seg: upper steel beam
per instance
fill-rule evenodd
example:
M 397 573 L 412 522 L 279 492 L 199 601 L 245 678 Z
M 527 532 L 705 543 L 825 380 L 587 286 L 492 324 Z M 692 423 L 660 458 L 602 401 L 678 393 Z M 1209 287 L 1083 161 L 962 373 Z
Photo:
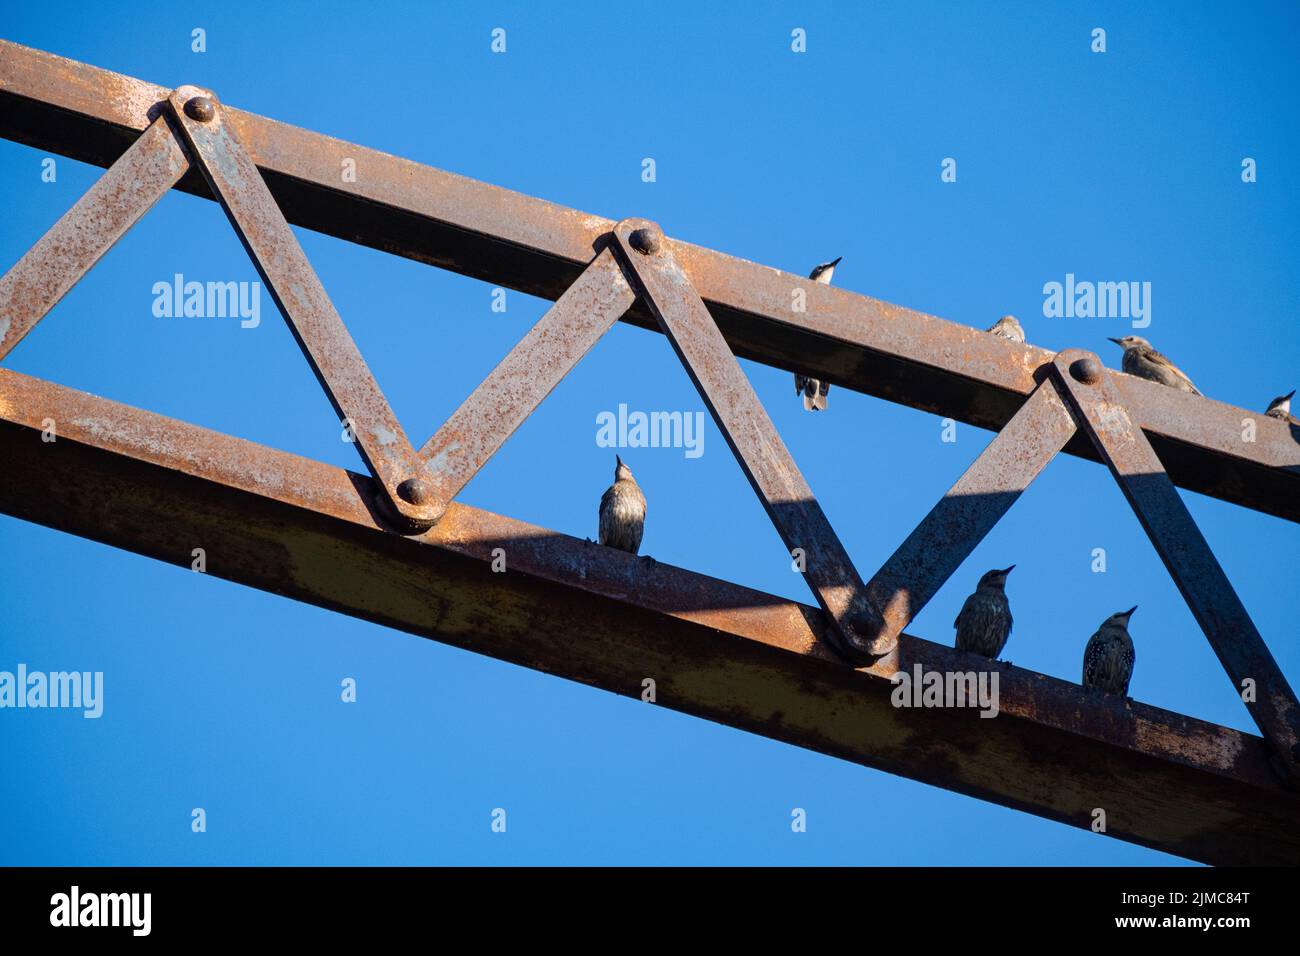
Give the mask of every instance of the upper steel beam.
M 367 477 L 0 369 L 0 511 L 172 563 L 190 574 L 193 547 L 203 546 L 213 575 L 639 699 L 646 676 L 656 681 L 658 705 L 1087 829 L 1098 806 L 1107 813 L 1108 835 L 1213 864 L 1300 863 L 1300 795 L 1281 786 L 1261 738 L 1133 702 L 1128 704 L 1022 668 L 988 662 L 1000 675 L 999 716 L 986 720 L 970 709 L 897 709 L 886 665 L 858 671 L 841 664 L 825 642 L 825 616 L 811 607 L 665 565 L 454 503 L 438 526 L 421 536 L 401 537 L 386 530 L 377 510 L 377 486 Z M 904 634 L 899 649 L 908 665 L 946 672 L 969 668 L 969 656 Z M 41 441 L 47 417 L 58 422 L 57 442 Z M 506 573 L 491 570 L 496 548 L 506 551 Z M 895 825 L 867 814 L 863 827 Z
M 264 176 L 289 222 L 553 300 L 560 296 L 592 260 L 597 239 L 614 229 L 615 222 L 227 107 L 230 122 Z M 736 355 L 781 368 L 791 367 L 845 387 L 995 430 L 1008 422 L 1035 387 L 1034 370 L 1051 361 L 1052 352 L 990 336 L 982 331 L 673 239 L 673 251 Z M 1300 522 L 1300 430 L 1277 419 L 1119 374 L 1115 384 L 1176 485 Z M 0 40 L 0 136 L 103 166 L 113 163 L 148 126 L 154 106 L 168 97 L 169 89 Z M 1087 436 L 1076 436 L 1064 451 L 1099 461 Z M 211 198 L 203 177 L 191 172 L 178 188 Z M 638 305 L 625 320 L 658 330 L 650 313 Z M 805 290 L 806 313 L 791 313 L 793 288 Z M 1243 441 L 1243 417 L 1256 421 L 1255 442 Z M 355 162 L 356 182 L 342 182 L 344 159 Z

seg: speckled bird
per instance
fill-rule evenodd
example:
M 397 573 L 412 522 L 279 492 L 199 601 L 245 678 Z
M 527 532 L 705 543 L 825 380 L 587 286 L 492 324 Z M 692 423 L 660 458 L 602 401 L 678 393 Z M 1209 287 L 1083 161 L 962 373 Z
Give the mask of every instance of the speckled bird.
M 1023 328 L 1014 316 L 1009 314 L 1003 316 L 987 330 L 990 334 L 1020 343 L 1025 343 L 1025 334 Z
M 1160 384 L 1196 394 L 1201 394 L 1191 381 L 1189 377 L 1160 352 L 1154 349 L 1147 340 L 1139 336 L 1130 335 L 1122 338 L 1112 338 L 1108 339 L 1124 349 L 1121 368 L 1125 373 L 1150 380 Z
M 1013 621 L 1005 588 L 1006 578 L 1016 565 L 1005 569 L 988 571 L 979 580 L 976 591 L 967 598 L 954 623 L 956 630 L 956 649 L 977 653 L 996 660 L 1007 643 Z
M 1082 681 L 1084 687 L 1101 690 L 1107 693 L 1127 696 L 1135 659 L 1134 645 L 1127 629 L 1129 619 L 1136 610 L 1136 605 L 1128 611 L 1114 613 L 1104 621 L 1097 632 L 1089 640 L 1084 653 Z
M 614 482 L 603 494 L 599 508 L 599 526 L 598 539 L 601 544 L 637 555 L 643 534 L 646 511 L 646 500 L 631 471 L 616 454 L 616 466 Z
M 796 394 L 802 395 L 804 409 L 809 411 L 826 410 L 830 384 L 796 373 L 794 375 Z M 817 265 L 810 273 L 809 278 L 821 284 L 830 284 L 836 267 L 843 257 L 838 257 L 831 261 Z
M 1274 417 L 1293 424 L 1300 424 L 1300 420 L 1296 419 L 1291 413 L 1291 400 L 1295 394 L 1294 390 L 1290 393 L 1276 398 L 1271 401 L 1266 412 L 1269 417 Z

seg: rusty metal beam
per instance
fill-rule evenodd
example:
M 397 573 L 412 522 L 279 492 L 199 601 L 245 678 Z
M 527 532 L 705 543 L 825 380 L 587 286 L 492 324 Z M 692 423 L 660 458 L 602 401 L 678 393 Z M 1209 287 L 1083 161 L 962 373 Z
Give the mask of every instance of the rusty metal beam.
M 882 635 L 863 583 L 853 563 L 707 309 L 676 260 L 671 245 L 657 225 L 642 219 L 623 220 L 614 230 L 614 242 L 628 279 L 658 320 L 781 537 L 820 604 L 834 623 L 835 644 L 851 660 L 867 664 L 895 649 L 897 634 Z
M 376 485 L 366 477 L 0 369 L 0 512 L 162 560 L 189 571 L 194 546 L 206 548 L 210 574 L 638 699 L 646 676 L 657 681 L 658 705 L 1087 829 L 1095 806 L 1107 809 L 1108 835 L 1212 864 L 1300 864 L 1300 796 L 1279 784 L 1261 738 L 1133 702 L 1129 707 L 1042 674 L 998 665 L 1001 713 L 983 720 L 972 710 L 894 708 L 888 666 L 856 671 L 838 662 L 827 644 L 820 610 L 659 563 L 652 567 L 629 555 L 455 503 L 438 526 L 418 537 L 394 536 L 379 520 Z M 949 648 L 904 635 L 899 647 L 908 664 L 941 671 L 965 670 L 970 661 Z M 507 573 L 490 571 L 494 548 L 506 549 Z M 58 422 L 57 441 L 40 439 L 46 417 Z
M 609 328 L 631 307 L 636 297 L 609 249 L 599 254 L 577 281 L 567 290 L 419 451 L 432 486 L 432 499 L 440 509 L 453 499 Z
M 289 222 L 546 298 L 557 299 L 591 261 L 597 239 L 612 229 L 615 222 L 227 107 L 230 119 Z M 1008 422 L 1035 387 L 1034 370 L 1051 361 L 1051 352 L 998 339 L 979 330 L 675 240 L 675 253 L 736 356 L 783 368 L 792 367 L 845 387 L 994 430 Z M 1300 429 L 1249 411 L 1119 374 L 1114 381 L 1176 485 L 1300 522 Z M 169 96 L 166 88 L 0 40 L 0 136 L 106 167 L 117 159 L 149 124 L 153 107 Z M 1100 461 L 1090 441 L 1077 435 L 1064 451 Z M 191 172 L 178 188 L 211 198 L 203 177 Z M 650 312 L 635 306 L 625 320 L 657 330 Z M 806 294 L 806 313 L 791 312 L 791 292 L 798 287 Z M 1256 420 L 1256 442 L 1241 441 L 1243 417 Z M 356 182 L 343 182 L 343 161 L 355 162 Z
M 1281 770 L 1300 783 L 1300 706 L 1293 691 L 1142 431 L 1134 426 L 1118 390 L 1096 355 L 1082 350 L 1065 350 L 1058 355 L 1051 371 L 1082 427 L 1096 444 L 1151 541 L 1257 725 L 1274 748 Z
M 166 117 L 160 116 L 89 190 L 84 194 L 0 280 L 0 361 L 14 347 L 142 216 L 181 179 L 191 163 L 170 128 Z
M 186 85 L 172 92 L 169 102 L 173 116 L 205 178 L 227 214 L 334 409 L 348 427 L 363 458 L 382 489 L 386 514 L 404 530 L 426 530 L 443 513 L 433 504 L 420 459 L 248 153 L 226 121 L 226 112 L 212 92 Z
M 951 576 L 1077 430 L 1075 420 L 1051 380 L 1043 382 L 1008 423 L 867 584 L 868 597 L 878 612 L 882 638 L 899 635 Z

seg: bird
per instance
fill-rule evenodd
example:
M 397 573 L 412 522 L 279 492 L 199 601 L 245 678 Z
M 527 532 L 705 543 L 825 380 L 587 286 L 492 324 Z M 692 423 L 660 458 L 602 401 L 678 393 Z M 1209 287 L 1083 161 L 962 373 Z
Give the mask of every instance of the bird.
M 1296 419 L 1291 413 L 1291 400 L 1295 394 L 1295 389 L 1290 393 L 1273 399 L 1269 405 L 1265 415 L 1286 421 L 1292 424 L 1300 424 L 1300 420 Z
M 794 375 L 796 394 L 803 396 L 803 406 L 806 411 L 826 410 L 829 384 L 796 372 Z M 843 257 L 832 260 L 815 266 L 809 275 L 810 279 L 821 284 L 830 285 L 836 267 Z
M 637 555 L 643 534 L 646 511 L 646 499 L 627 465 L 616 454 L 616 466 L 613 484 L 605 491 L 600 501 L 598 542 L 602 544 Z
M 1122 369 L 1125 373 L 1150 380 L 1171 387 L 1199 395 L 1201 394 L 1186 375 L 1164 355 L 1153 348 L 1147 340 L 1138 336 L 1128 336 L 1121 338 L 1109 338 L 1123 349 Z
M 986 331 L 996 336 L 1016 342 L 1021 343 L 1025 342 L 1025 333 L 1018 321 L 1013 315 L 1004 315 Z
M 1008 600 L 1004 590 L 1007 577 L 1015 566 L 1004 569 L 987 571 L 979 580 L 976 591 L 967 597 L 954 623 L 957 649 L 977 653 L 995 660 L 1006 645 L 1013 623 Z
M 1117 612 L 1106 619 L 1088 642 L 1084 653 L 1082 683 L 1085 688 L 1097 689 L 1107 693 L 1127 696 L 1135 659 L 1134 645 L 1127 629 L 1129 619 L 1136 610 L 1135 606 L 1126 611 Z

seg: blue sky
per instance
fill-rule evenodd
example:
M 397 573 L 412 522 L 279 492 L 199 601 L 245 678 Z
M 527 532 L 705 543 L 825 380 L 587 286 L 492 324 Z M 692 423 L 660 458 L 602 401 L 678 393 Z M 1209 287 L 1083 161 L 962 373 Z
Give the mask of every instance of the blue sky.
M 173 4 L 16 6 L 6 11 L 0 36 L 164 85 L 207 84 L 229 104 L 597 214 L 654 217 L 672 235 L 797 273 L 842 254 L 837 285 L 979 327 L 1011 311 L 1042 348 L 1091 347 L 1117 368 L 1121 319 L 1044 318 L 1042 284 L 1065 277 L 1152 282 L 1151 339 L 1212 396 L 1253 410 L 1300 384 L 1294 263 L 1300 207 L 1289 161 L 1300 152 L 1294 4 L 847 4 L 649 5 L 415 4 L 383 12 L 367 4 L 230 4 L 184 9 Z M 104 717 L 59 711 L 0 711 L 0 864 L 468 863 L 1155 864 L 1174 858 L 0 517 L 0 668 L 103 670 Z M 256 330 L 229 319 L 155 319 L 151 286 L 178 273 L 199 281 L 258 278 L 217 205 L 181 194 L 168 195 L 5 361 L 9 368 L 341 466 L 363 469 L 269 298 Z M 1254 726 L 1120 493 L 1099 465 L 1056 459 L 909 629 L 947 643 L 956 610 L 983 570 L 1018 563 L 1008 589 L 1017 620 L 1006 655 L 1018 665 L 1077 681 L 1083 645 L 1104 616 L 1137 603 L 1135 698 L 1245 730 Z M 543 312 L 547 303 L 510 292 L 506 314 L 492 313 L 490 285 L 300 230 L 303 246 L 413 441 L 422 443 Z M 941 443 L 939 418 L 834 388 L 827 414 L 804 414 L 785 371 L 741 363 L 863 575 L 871 574 L 985 446 L 991 434 L 962 426 L 956 443 Z M 603 339 L 461 495 L 465 502 L 580 537 L 596 535 L 596 502 L 612 477 L 612 453 L 595 442 L 597 412 L 618 408 L 694 411 L 704 406 L 662 336 L 620 325 Z M 699 459 L 670 448 L 627 452 L 651 508 L 642 550 L 660 560 L 805 601 L 811 598 L 712 421 Z M 1184 498 L 1293 685 L 1300 681 L 1294 525 L 1188 493 Z M 101 172 L 60 158 L 56 183 L 40 181 L 42 152 L 0 141 L 0 269 L 10 266 Z M 492 28 L 507 29 L 507 54 L 489 53 Z M 357 679 L 358 703 L 339 702 L 342 678 Z M 791 833 L 790 808 L 807 809 L 808 832 Z M 1258 160 L 1258 183 L 1241 182 L 1242 157 Z M 1089 571 L 1094 547 L 1107 548 L 1108 573 Z M 1090 53 L 1090 31 L 1106 28 L 1108 52 Z M 939 182 L 944 157 L 958 160 L 957 183 Z M 191 833 L 191 808 L 207 810 L 208 832 Z M 790 52 L 792 28 L 807 29 L 807 53 Z M 492 834 L 489 814 L 506 807 L 508 832 Z M 190 51 L 192 28 L 206 29 L 207 53 Z M 656 159 L 657 182 L 641 182 L 642 158 Z

